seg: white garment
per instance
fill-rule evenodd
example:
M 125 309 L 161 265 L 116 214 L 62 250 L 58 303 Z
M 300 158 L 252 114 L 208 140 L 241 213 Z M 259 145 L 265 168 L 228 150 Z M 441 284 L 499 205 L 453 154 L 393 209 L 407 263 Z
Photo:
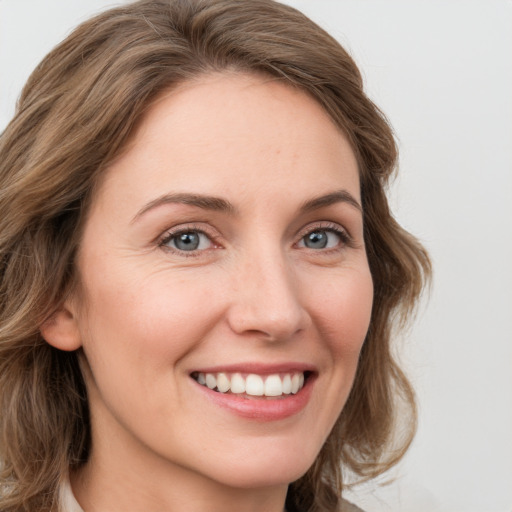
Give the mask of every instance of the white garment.
M 59 496 L 59 512 L 84 512 L 76 500 L 73 494 L 69 480 L 66 480 L 61 486 Z

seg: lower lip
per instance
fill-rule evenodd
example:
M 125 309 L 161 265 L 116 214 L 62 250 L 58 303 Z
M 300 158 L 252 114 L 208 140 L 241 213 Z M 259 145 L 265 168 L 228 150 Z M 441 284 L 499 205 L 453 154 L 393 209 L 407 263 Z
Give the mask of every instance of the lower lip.
M 306 381 L 303 388 L 296 394 L 284 395 L 280 398 L 274 398 L 268 399 L 264 397 L 256 397 L 248 398 L 234 394 L 216 392 L 194 381 L 199 390 L 203 392 L 206 397 L 218 406 L 228 410 L 238 416 L 248 419 L 259 421 L 276 421 L 288 418 L 298 413 L 305 408 L 311 396 L 315 378 L 311 374 Z

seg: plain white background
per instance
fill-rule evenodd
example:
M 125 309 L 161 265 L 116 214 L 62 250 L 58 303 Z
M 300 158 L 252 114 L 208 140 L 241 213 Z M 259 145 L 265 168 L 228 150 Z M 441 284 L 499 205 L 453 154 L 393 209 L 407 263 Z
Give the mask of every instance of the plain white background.
M 395 129 L 401 150 L 400 174 L 389 193 L 398 219 L 424 242 L 431 253 L 435 268 L 434 285 L 430 300 L 426 302 L 413 329 L 400 341 L 403 360 L 417 389 L 420 408 L 420 427 L 415 443 L 404 461 L 391 476 L 395 481 L 383 487 L 374 482 L 355 489 L 349 497 L 369 512 L 512 512 L 512 1 L 504 0 L 288 0 L 332 33 L 353 55 L 363 71 L 368 93 L 385 112 Z M 101 0 L 0 0 L 0 131 L 13 115 L 15 101 L 26 78 L 42 57 L 78 23 L 99 10 L 116 3 Z

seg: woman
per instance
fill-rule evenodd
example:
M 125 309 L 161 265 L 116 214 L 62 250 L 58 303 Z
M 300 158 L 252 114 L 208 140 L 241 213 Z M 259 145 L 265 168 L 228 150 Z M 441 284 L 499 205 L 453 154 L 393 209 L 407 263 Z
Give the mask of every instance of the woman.
M 338 43 L 299 12 L 270 0 L 143 0 L 106 12 L 83 24 L 43 60 L 25 86 L 16 113 L 0 141 L 1 325 L 0 352 L 2 511 L 223 510 L 278 512 L 351 510 L 341 498 L 343 472 L 371 479 L 399 461 L 411 441 L 416 423 L 412 388 L 390 355 L 390 340 L 394 324 L 403 325 L 411 313 L 431 268 L 424 249 L 392 219 L 383 190 L 396 162 L 395 142 L 384 117 L 365 95 L 357 67 Z M 395 436 L 397 405 L 410 413 L 405 435 Z

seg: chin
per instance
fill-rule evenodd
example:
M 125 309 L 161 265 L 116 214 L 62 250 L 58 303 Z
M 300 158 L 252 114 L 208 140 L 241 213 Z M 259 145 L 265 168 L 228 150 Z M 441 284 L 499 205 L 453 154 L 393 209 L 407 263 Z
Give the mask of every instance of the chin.
M 303 476 L 315 461 L 318 452 L 309 453 L 301 447 L 291 451 L 281 449 L 270 451 L 260 450 L 256 455 L 246 452 L 237 459 L 226 460 L 218 467 L 211 472 L 213 478 L 229 486 L 248 489 L 287 485 Z
M 226 472 L 222 479 L 216 476 L 216 480 L 227 486 L 242 489 L 252 489 L 278 487 L 288 485 L 303 476 L 310 466 L 292 467 L 289 465 L 283 468 L 267 467 L 260 470 L 255 468 L 245 469 L 242 471 L 237 469 Z

